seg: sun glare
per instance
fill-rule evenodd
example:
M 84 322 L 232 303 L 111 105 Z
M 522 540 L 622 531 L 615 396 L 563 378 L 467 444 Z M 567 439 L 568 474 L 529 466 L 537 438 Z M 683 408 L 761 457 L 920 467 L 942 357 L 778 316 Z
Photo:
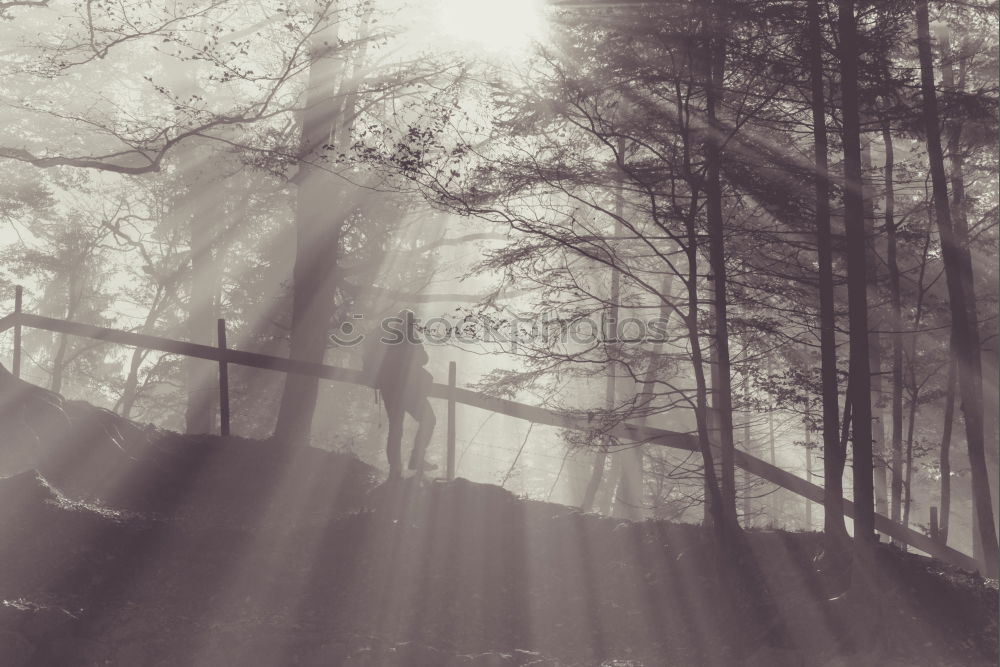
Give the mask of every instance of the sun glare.
M 539 0 L 443 0 L 437 12 L 437 23 L 442 34 L 447 38 L 466 45 L 471 45 L 492 53 L 514 53 L 522 51 L 542 36 L 544 24 Z

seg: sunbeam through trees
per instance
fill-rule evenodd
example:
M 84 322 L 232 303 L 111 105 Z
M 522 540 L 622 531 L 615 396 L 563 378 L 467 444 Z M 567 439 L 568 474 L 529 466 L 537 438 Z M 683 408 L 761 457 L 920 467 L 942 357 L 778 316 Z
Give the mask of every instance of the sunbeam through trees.
M 998 6 L 953 0 L 253 0 L 0 0 L 0 665 L 490 667 L 993 665 L 997 661 L 1000 441 L 998 378 Z

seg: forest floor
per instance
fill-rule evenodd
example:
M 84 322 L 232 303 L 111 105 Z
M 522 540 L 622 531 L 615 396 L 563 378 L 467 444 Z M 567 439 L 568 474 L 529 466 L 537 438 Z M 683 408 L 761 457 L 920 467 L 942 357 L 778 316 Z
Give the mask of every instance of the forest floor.
M 625 523 L 556 505 L 520 499 L 497 487 L 466 482 L 382 485 L 374 469 L 348 455 L 235 438 L 189 437 L 126 425 L 82 403 L 66 402 L 67 419 L 27 445 L 19 424 L 0 423 L 6 438 L 0 458 L 0 574 L 0 666 L 325 666 L 408 667 L 800 665 L 996 665 L 998 592 L 990 582 L 887 546 L 879 547 L 873 582 L 861 603 L 816 565 L 823 541 L 817 533 L 752 532 L 749 541 L 786 629 L 760 636 L 715 574 L 711 546 L 698 526 L 659 522 Z

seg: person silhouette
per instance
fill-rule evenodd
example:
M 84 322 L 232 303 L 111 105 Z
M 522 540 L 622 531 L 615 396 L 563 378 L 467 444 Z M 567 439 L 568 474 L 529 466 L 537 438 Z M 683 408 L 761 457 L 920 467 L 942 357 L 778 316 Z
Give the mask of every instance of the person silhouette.
M 402 437 L 405 415 L 409 414 L 419 423 L 407 468 L 421 475 L 425 471 L 434 470 L 437 466 L 425 461 L 426 452 L 436 424 L 436 420 L 428 395 L 434 377 L 424 367 L 430 359 L 417 335 L 414 314 L 410 311 L 403 311 L 396 317 L 383 321 L 383 332 L 375 336 L 364 359 L 364 368 L 372 386 L 380 392 L 388 418 L 388 430 L 386 450 L 389 467 L 389 480 L 402 479 Z

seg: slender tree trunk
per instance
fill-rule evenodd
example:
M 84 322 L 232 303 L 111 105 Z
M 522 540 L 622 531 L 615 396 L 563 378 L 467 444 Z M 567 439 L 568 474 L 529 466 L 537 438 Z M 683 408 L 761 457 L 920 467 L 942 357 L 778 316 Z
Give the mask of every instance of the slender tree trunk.
M 600 489 L 597 505 L 598 512 L 606 516 L 618 516 L 621 509 L 617 503 L 617 490 L 618 485 L 613 482 L 620 480 L 622 473 L 622 462 L 621 451 L 616 451 L 610 454 L 611 465 L 607 475 L 608 480 Z
M 656 385 L 662 366 L 662 353 L 665 342 L 659 341 L 654 344 L 650 354 L 650 360 L 644 373 L 636 403 L 636 409 L 638 413 L 636 423 L 641 426 L 646 424 L 649 414 L 649 407 L 654 397 Z M 674 311 L 669 307 L 668 302 L 672 297 L 674 277 L 674 273 L 666 273 L 663 278 L 660 288 L 662 297 L 658 313 L 658 319 L 664 323 L 664 329 L 668 326 Z
M 768 435 L 768 442 L 769 462 L 772 466 L 776 464 L 776 436 L 775 432 L 774 405 L 769 399 L 767 409 Z M 768 499 L 770 519 L 772 525 L 777 525 L 777 519 L 779 504 L 778 499 L 779 487 L 775 487 Z M 773 364 L 772 359 L 769 355 L 767 362 L 767 371 L 769 378 L 773 372 Z
M 844 148 L 844 199 L 848 276 L 848 296 L 850 323 L 850 367 L 849 398 L 853 411 L 852 427 L 854 504 L 855 508 L 854 535 L 857 544 L 874 542 L 874 498 L 870 359 L 869 355 L 867 289 L 867 250 L 862 183 L 858 81 L 859 43 L 853 0 L 839 0 L 840 65 L 842 92 L 842 141 Z
M 708 58 L 709 69 L 706 84 L 706 106 L 708 133 L 704 148 L 707 165 L 705 187 L 708 229 L 710 268 L 712 275 L 714 304 L 714 351 L 717 385 L 713 384 L 713 408 L 718 421 L 721 468 L 720 472 L 722 511 L 727 514 L 727 524 L 736 524 L 736 504 L 731 371 L 731 364 L 729 344 L 725 233 L 722 204 L 721 165 L 721 144 L 722 130 L 717 117 L 718 99 L 721 93 L 726 56 L 725 47 L 725 36 L 718 27 L 722 22 L 717 21 L 709 41 Z
M 953 335 L 948 345 L 950 355 L 941 443 L 939 456 L 940 472 L 940 511 L 938 537 L 942 544 L 947 544 L 950 513 L 951 491 L 951 464 L 950 460 L 956 390 L 955 384 L 957 377 L 956 353 Z M 956 118 L 946 124 L 947 142 L 947 152 L 950 157 L 953 219 L 957 230 L 962 230 L 957 235 L 967 237 L 967 222 L 965 214 L 964 159 L 961 150 L 962 123 Z M 939 34 L 943 84 L 949 90 L 964 90 L 964 72 L 965 62 L 962 58 L 962 75 L 956 86 L 954 67 L 954 53 L 951 48 L 949 28 L 945 27 Z
M 614 496 L 614 512 L 616 516 L 633 520 L 643 519 L 644 507 L 644 450 L 642 444 L 635 444 L 617 453 L 619 474 Z M 616 198 L 616 213 L 620 219 L 624 214 L 624 190 L 620 186 Z M 624 162 L 625 140 L 620 138 L 618 142 L 618 152 Z M 656 362 L 651 361 L 648 371 L 655 371 L 652 379 L 655 383 L 655 372 Z M 621 223 L 615 223 L 615 236 L 621 235 Z M 664 282 L 663 289 L 670 290 L 669 276 Z M 644 382 L 642 392 L 652 391 L 652 385 L 647 386 Z M 665 311 L 665 305 L 661 303 L 660 312 Z M 616 331 L 618 314 L 616 311 L 615 317 Z M 620 283 L 618 290 L 620 300 Z M 665 292 L 662 298 L 667 298 Z M 621 350 L 619 345 L 615 350 Z
M 702 457 L 705 494 L 706 522 L 711 524 L 714 533 L 720 544 L 727 543 L 730 533 L 726 525 L 727 515 L 724 511 L 713 449 L 710 438 L 708 390 L 704 367 L 705 362 L 701 342 L 701 334 L 699 326 L 698 262 L 699 256 L 699 236 L 694 211 L 685 220 L 686 232 L 686 245 L 684 249 L 687 263 L 687 273 L 685 283 L 687 294 L 687 307 L 684 320 L 688 338 L 692 368 L 695 380 L 695 416 L 699 449 Z
M 619 453 L 621 457 L 620 476 L 615 498 L 616 515 L 632 520 L 639 520 L 643 518 L 645 505 L 644 492 L 644 447 L 640 444 L 633 444 Z
M 953 119 L 946 123 L 944 128 L 947 138 L 947 154 L 950 162 L 951 204 L 952 220 L 956 237 L 964 248 L 968 242 L 968 221 L 966 211 L 966 202 L 964 178 L 964 156 L 961 144 L 963 125 L 960 119 Z M 941 38 L 940 49 L 942 56 L 942 81 L 945 88 L 954 91 L 964 90 L 965 76 L 965 64 L 963 59 L 958 78 L 956 82 L 949 30 L 945 29 L 940 32 Z M 966 293 L 970 300 L 969 307 L 973 317 L 978 321 L 978 306 L 976 302 L 971 269 L 964 274 Z
M 607 452 L 603 447 L 595 453 L 594 461 L 591 470 L 591 475 L 588 481 L 580 507 L 581 512 L 587 512 L 591 511 L 594 505 L 599 488 L 604 477 L 604 472 L 607 460 Z
M 920 384 L 917 379 L 916 360 L 917 334 L 915 333 L 911 336 L 910 349 L 909 378 L 910 400 L 906 440 L 904 489 L 905 493 L 902 516 L 902 525 L 908 528 L 912 499 L 912 477 L 914 437 L 920 394 Z M 922 318 L 923 302 L 924 298 L 918 298 L 914 329 L 919 329 Z M 923 293 L 923 269 L 922 267 L 920 277 L 921 297 Z M 926 265 L 926 253 L 923 261 Z
M 956 390 L 957 366 L 954 356 L 953 347 L 950 347 L 951 355 L 948 372 L 945 403 L 939 461 L 940 467 L 940 509 L 938 537 L 942 544 L 947 544 L 949 526 L 951 497 L 951 464 L 950 459 Z
M 66 358 L 69 348 L 69 335 L 59 333 L 57 346 L 52 362 L 52 370 L 49 389 L 55 393 L 60 393 L 65 374 Z M 66 319 L 74 321 L 82 299 L 82 290 L 81 283 L 84 278 L 77 273 L 85 270 L 85 265 L 81 262 L 78 266 L 72 266 L 67 285 L 67 298 Z
M 702 347 L 699 312 L 701 300 L 699 296 L 699 229 L 697 223 L 697 210 L 694 205 L 704 181 L 693 172 L 690 162 L 685 159 L 685 175 L 691 190 L 691 209 L 685 220 L 685 244 L 686 274 L 684 279 L 686 291 L 686 310 L 684 322 L 690 349 L 690 359 L 695 382 L 694 412 L 699 450 L 702 458 L 705 496 L 705 523 L 710 525 L 717 543 L 725 549 L 740 531 L 738 522 L 728 525 L 729 515 L 724 511 L 713 446 L 710 439 L 711 427 L 709 420 L 708 387 L 705 371 L 705 360 Z M 710 87 L 711 67 L 703 63 L 703 81 L 706 88 Z M 685 153 L 692 148 L 692 135 L 697 133 L 688 131 L 681 135 L 685 143 Z M 694 51 L 695 57 L 703 56 L 712 51 L 710 46 Z M 684 103 L 678 100 L 680 118 L 686 115 Z
M 615 507 L 615 515 L 632 520 L 642 520 L 645 511 L 644 488 L 644 448 L 642 444 L 634 443 L 618 453 L 620 460 L 620 475 L 614 499 Z
M 919 397 L 919 388 L 915 376 L 915 370 L 911 369 L 911 397 L 907 429 L 905 459 L 905 477 L 903 483 L 905 494 L 902 516 L 902 525 L 908 528 L 911 507 L 912 475 L 914 435 Z M 915 362 L 915 358 L 911 358 L 911 366 Z M 902 544 L 903 549 L 906 550 L 906 545 Z
M 129 371 L 125 383 L 119 405 L 118 413 L 126 419 L 130 419 L 133 410 L 138 397 L 138 375 L 144 356 L 144 351 L 140 348 L 134 348 L 130 358 Z
M 126 419 L 130 418 L 138 397 L 138 376 L 140 367 L 147 354 L 146 350 L 136 347 L 130 356 L 129 371 L 127 375 L 122 394 L 116 407 L 117 411 Z M 170 298 L 166 295 L 170 292 L 161 282 L 158 286 L 150 307 L 143 324 L 139 329 L 140 333 L 149 333 L 160 314 L 165 304 Z
M 922 322 L 925 298 L 928 290 L 925 286 L 925 278 L 928 265 L 930 242 L 930 233 L 928 233 L 924 244 L 916 282 L 917 296 L 914 308 L 913 331 L 909 334 L 908 369 L 908 386 L 910 397 L 905 455 L 897 474 L 902 477 L 902 513 L 901 522 L 903 526 L 908 526 L 911 501 L 913 446 L 917 409 L 919 403 L 920 385 L 917 378 L 916 360 L 918 335 Z M 902 543 L 901 547 L 906 551 L 906 545 Z
M 752 413 L 750 409 L 749 373 L 747 373 L 745 379 L 745 396 L 747 407 L 744 413 L 743 435 L 744 449 L 748 454 L 753 454 L 753 450 L 751 436 L 751 423 Z M 750 528 L 752 521 L 752 501 L 751 496 L 752 480 L 751 476 L 748 472 L 744 478 L 745 487 L 744 492 L 743 512 L 744 516 L 744 525 Z
M 887 496 L 886 431 L 884 420 L 882 365 L 882 339 L 881 332 L 884 320 L 878 308 L 869 310 L 869 331 L 868 340 L 872 394 L 871 401 L 873 416 L 873 444 L 874 488 L 876 511 L 885 514 L 888 510 Z M 869 179 L 863 178 L 862 182 L 866 235 L 867 239 L 866 260 L 868 275 L 868 283 L 873 292 L 877 293 L 880 282 L 879 268 L 880 262 L 877 250 L 877 236 L 875 226 L 875 213 L 873 189 Z M 866 139 L 863 143 L 862 158 L 863 174 L 870 174 L 873 168 L 871 156 L 871 141 Z
M 51 373 L 49 390 L 55 393 L 60 393 L 64 374 L 65 359 L 68 347 L 68 334 L 59 334 L 55 353 L 52 359 L 52 373 Z
M 774 405 L 769 401 L 767 409 L 768 427 L 768 437 L 769 461 L 772 465 L 776 465 L 776 439 L 774 415 Z M 767 366 L 769 375 L 772 371 L 772 363 L 769 357 Z
M 638 415 L 635 421 L 640 426 L 646 425 L 649 414 L 650 406 L 654 398 L 656 385 L 662 365 L 662 352 L 665 342 L 658 341 L 653 346 L 636 401 L 636 409 Z M 643 473 L 644 449 L 640 444 L 630 449 L 633 458 L 639 460 L 630 462 L 631 474 L 628 468 L 623 473 L 622 484 L 629 484 L 622 502 L 631 503 L 633 498 L 641 503 L 643 496 Z M 660 290 L 661 299 L 658 314 L 659 320 L 665 323 L 664 331 L 670 321 L 673 311 L 668 304 L 672 297 L 673 282 L 675 278 L 674 273 L 669 272 L 664 275 Z M 628 475 L 634 475 L 637 466 L 638 479 L 631 481 L 626 480 Z M 641 509 L 631 518 L 642 518 L 643 513 Z
M 805 469 L 807 482 L 812 482 L 812 434 L 808 423 L 809 410 L 807 406 L 807 419 L 805 423 Z M 812 503 L 809 499 L 805 499 L 805 528 L 808 532 L 812 530 Z
M 621 284 L 620 272 L 615 263 L 618 259 L 612 258 L 611 281 L 609 295 L 609 315 L 602 328 L 605 336 L 613 339 L 604 343 L 605 349 L 608 356 L 607 375 L 605 383 L 605 409 L 610 412 L 616 407 L 616 391 L 617 359 L 620 347 L 614 339 L 618 327 Z M 583 505 L 585 511 L 593 504 L 593 496 L 601 486 L 607 455 L 607 447 L 611 440 L 607 437 L 601 450 L 595 457 L 594 466 Z M 622 470 L 621 452 L 616 452 L 611 455 L 612 459 L 612 470 L 608 486 L 602 496 L 599 510 L 604 514 L 610 514 L 612 502 L 616 494 L 616 485 Z M 616 218 L 613 229 L 613 236 L 617 238 L 622 234 L 620 221 L 624 213 L 623 173 L 618 173 L 619 182 L 615 194 L 615 214 Z M 619 140 L 617 149 L 622 160 L 624 160 L 624 140 Z
M 729 532 L 726 525 L 729 516 L 723 510 L 723 504 L 715 462 L 714 450 L 709 437 L 710 429 L 708 421 L 708 389 L 704 369 L 704 360 L 701 344 L 698 318 L 697 233 L 695 229 L 694 221 L 689 221 L 688 246 L 686 250 L 688 265 L 688 311 L 686 315 L 686 324 L 691 352 L 691 358 L 696 386 L 695 414 L 698 434 L 698 441 L 703 463 L 708 514 L 717 538 L 722 543 L 726 543 Z
M 935 216 L 940 237 L 951 311 L 955 349 L 958 355 L 959 383 L 962 410 L 964 417 L 976 512 L 977 531 L 982 542 L 985 570 L 991 576 L 997 575 L 1000 553 L 994 521 L 989 478 L 985 454 L 981 349 L 972 283 L 971 256 L 960 233 L 953 227 L 940 136 L 939 116 L 934 80 L 927 0 L 917 0 L 916 18 L 924 120 L 933 189 Z
M 969 227 L 965 197 L 965 157 L 962 147 L 962 118 L 953 118 L 945 124 L 944 132 L 947 138 L 947 153 L 950 161 L 951 201 L 952 222 L 954 226 L 956 239 L 964 252 L 968 254 Z M 951 437 L 954 418 L 956 383 L 959 372 L 955 360 L 957 353 L 952 339 L 950 348 L 952 359 L 948 367 L 949 378 L 945 404 L 945 422 L 941 440 L 941 517 L 938 535 L 944 544 L 948 542 L 948 519 L 951 509 Z M 959 91 L 965 90 L 966 56 L 952 49 L 950 31 L 946 23 L 938 33 L 941 56 L 941 76 L 945 89 Z M 967 266 L 963 267 L 962 278 L 968 301 L 971 322 L 979 322 L 979 314 L 972 279 L 972 264 L 969 256 Z M 975 551 L 981 555 L 982 550 L 978 532 L 974 531 L 974 543 L 980 548 Z M 996 431 L 984 426 L 984 432 L 988 434 Z M 987 469 L 995 472 L 996 466 L 987 464 Z M 957 79 L 955 69 L 956 57 L 959 63 Z
M 841 448 L 845 450 L 849 444 L 851 428 L 853 420 L 852 415 L 852 404 L 845 397 L 845 403 L 842 422 L 840 428 L 841 428 L 840 435 Z M 846 396 L 850 396 L 850 378 L 849 376 Z
M 714 338 L 714 331 L 709 336 L 707 355 L 708 372 L 707 377 L 708 404 L 706 418 L 709 431 L 709 439 L 714 451 L 715 471 L 716 479 L 721 480 L 721 456 L 719 444 L 719 437 L 720 425 L 717 412 L 718 408 L 715 393 L 716 389 L 719 385 L 718 371 L 718 365 L 715 355 L 715 348 L 712 342 Z M 704 490 L 705 500 L 705 522 L 714 522 L 713 513 L 717 508 L 713 508 L 711 504 L 712 498 L 706 485 Z M 711 303 L 711 297 L 703 294 L 702 299 L 707 303 Z
M 891 133 L 888 122 L 884 122 L 882 131 L 885 157 L 884 173 L 885 183 L 885 222 L 887 237 L 887 259 L 891 306 L 892 346 L 892 381 L 891 418 L 892 422 L 891 441 L 891 519 L 899 523 L 901 516 L 902 487 L 903 373 L 903 352 L 902 315 L 897 233 L 894 211 L 894 157 Z
M 840 443 L 839 430 L 839 391 L 837 375 L 835 308 L 829 192 L 830 178 L 828 167 L 828 143 L 825 112 L 825 97 L 822 54 L 823 39 L 820 21 L 818 0 L 808 0 L 807 4 L 810 51 L 809 55 L 811 99 L 815 160 L 814 182 L 817 237 L 817 257 L 819 276 L 821 375 L 823 418 L 824 511 L 824 531 L 830 541 L 843 541 L 847 536 L 843 513 L 843 490 L 842 483 L 845 455 Z

